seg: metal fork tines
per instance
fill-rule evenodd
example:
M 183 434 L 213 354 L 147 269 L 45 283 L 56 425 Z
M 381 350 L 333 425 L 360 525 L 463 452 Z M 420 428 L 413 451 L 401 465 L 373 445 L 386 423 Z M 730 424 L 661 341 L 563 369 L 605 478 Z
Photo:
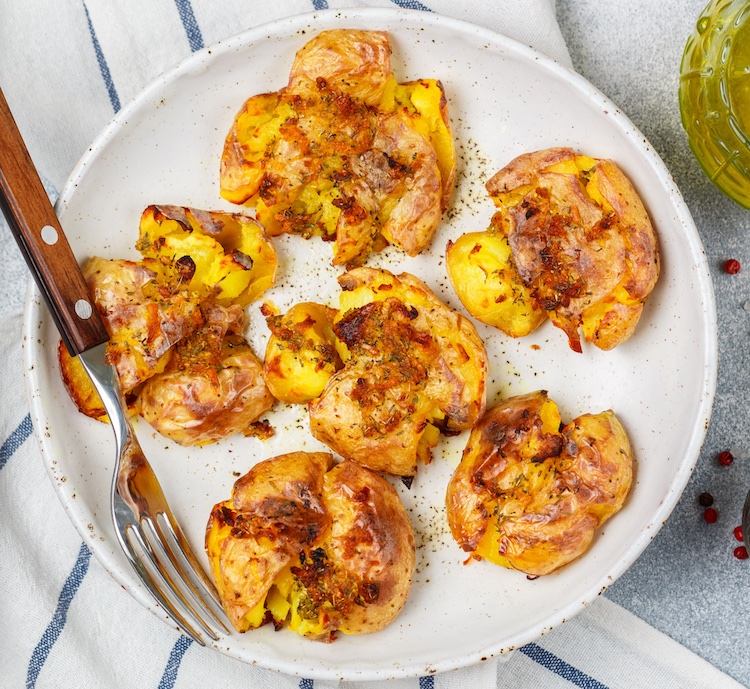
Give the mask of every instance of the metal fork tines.
M 121 400 L 122 396 L 114 367 L 105 362 L 105 343 L 78 355 L 98 391 L 111 422 L 116 440 L 116 462 L 111 491 L 111 508 L 116 534 L 127 558 L 148 590 L 169 614 L 187 636 L 204 646 L 203 634 L 215 640 L 219 638 L 215 626 L 228 635 L 229 630 L 222 620 L 224 614 L 217 593 L 194 554 L 174 517 L 155 474 L 139 445 Z

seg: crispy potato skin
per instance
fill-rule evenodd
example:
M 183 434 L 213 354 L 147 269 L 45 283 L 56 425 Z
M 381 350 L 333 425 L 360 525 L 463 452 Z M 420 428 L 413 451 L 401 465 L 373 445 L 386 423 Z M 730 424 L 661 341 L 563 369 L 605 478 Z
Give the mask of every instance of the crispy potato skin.
M 95 257 L 88 262 L 83 271 L 89 290 L 111 336 L 107 349 L 107 358 L 116 369 L 124 392 L 128 392 L 165 367 L 171 355 L 171 347 L 202 325 L 203 318 L 199 308 L 180 293 L 162 292 L 155 280 L 156 272 L 150 268 L 148 262 L 136 262 L 124 260 L 111 260 Z
M 555 148 L 521 155 L 500 171 L 487 184 L 488 191 L 502 211 L 514 266 L 536 305 L 547 312 L 555 325 L 566 332 L 572 350 L 582 351 L 579 330 L 583 331 L 584 338 L 603 350 L 611 349 L 632 336 L 642 311 L 644 303 L 658 280 L 659 256 L 657 238 L 644 206 L 629 180 L 613 161 L 587 158 L 568 148 Z
M 318 235 L 333 242 L 333 265 L 360 266 L 370 253 L 391 242 L 413 256 L 428 247 L 451 197 L 454 184 L 456 159 L 445 94 L 439 81 L 427 79 L 398 85 L 391 69 L 389 36 L 384 32 L 338 29 L 321 32 L 296 53 L 287 86 L 275 93 L 252 96 L 237 114 L 225 141 L 220 170 L 221 195 L 229 201 L 256 207 L 257 216 L 271 234 L 294 233 L 307 238 Z
M 460 464 L 449 483 L 446 499 L 449 524 L 454 537 L 463 549 L 496 563 L 534 575 L 548 574 L 579 557 L 588 549 L 596 529 L 621 508 L 629 492 L 633 475 L 633 458 L 626 433 L 612 411 L 583 415 L 561 429 L 557 408 L 544 391 L 508 399 L 487 411 L 472 431 Z
M 293 305 L 284 315 L 267 317 L 266 321 L 272 333 L 267 345 L 264 363 L 264 376 L 268 387 L 275 398 L 288 403 L 306 403 L 319 396 L 330 378 L 342 365 L 335 348 L 335 335 L 333 331 L 333 323 L 336 312 L 333 308 L 310 302 Z
M 394 488 L 383 479 L 349 460 L 334 466 L 331 454 L 295 452 L 260 462 L 235 483 L 231 499 L 214 506 L 207 526 L 206 546 L 218 592 L 230 619 L 239 632 L 247 629 L 247 615 L 265 600 L 280 576 L 290 572 L 293 578 L 291 625 L 298 614 L 304 619 L 296 631 L 316 640 L 333 641 L 337 632 L 360 634 L 378 631 L 390 623 L 401 611 L 409 592 L 415 564 L 415 544 L 411 524 Z M 270 618 L 270 609 L 260 623 Z M 284 619 L 274 621 L 280 627 Z
M 438 427 L 451 431 L 460 431 L 471 427 L 484 411 L 487 362 L 486 351 L 472 324 L 465 318 L 445 305 L 418 279 L 406 273 L 396 276 L 384 270 L 357 268 L 338 279 L 342 287 L 341 308 L 334 329 L 342 346 L 343 368 L 332 377 L 321 395 L 309 404 L 310 423 L 313 435 L 343 456 L 376 470 L 404 476 L 416 474 L 418 460 L 429 462 L 429 450 L 438 440 L 428 429 Z
M 144 385 L 139 396 L 140 411 L 145 420 L 157 431 L 182 445 L 202 445 L 214 442 L 238 432 L 248 433 L 251 425 L 272 406 L 274 400 L 263 379 L 262 364 L 241 335 L 245 322 L 245 314 L 238 305 L 227 308 L 214 304 L 204 306 L 205 326 L 177 344 L 174 355 L 163 372 L 152 376 Z

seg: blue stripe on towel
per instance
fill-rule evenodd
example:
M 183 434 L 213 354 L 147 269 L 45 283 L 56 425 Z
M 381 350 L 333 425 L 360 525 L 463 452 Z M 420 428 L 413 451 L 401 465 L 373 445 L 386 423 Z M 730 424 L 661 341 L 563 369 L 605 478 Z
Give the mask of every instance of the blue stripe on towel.
M 82 581 L 88 570 L 91 554 L 87 547 L 82 542 L 77 559 L 63 587 L 59 597 L 56 609 L 50 622 L 33 652 L 29 662 L 26 684 L 26 689 L 34 689 L 40 673 L 53 646 L 59 637 L 66 623 L 68 610 L 73 599 Z
M 309 679 L 306 679 L 302 678 L 304 679 L 300 679 L 299 685 L 299 689 L 314 689 L 314 684 L 313 680 Z
M 192 53 L 204 48 L 204 44 L 201 31 L 196 20 L 195 15 L 190 0 L 174 0 L 177 8 L 184 28 L 186 32 Z
M 158 685 L 158 689 L 173 689 L 177 677 L 178 671 L 184 655 L 193 642 L 191 639 L 183 635 L 178 638 L 171 652 L 161 680 Z
M 524 646 L 519 649 L 522 653 L 539 664 L 562 678 L 583 689 L 607 689 L 606 685 L 587 675 L 541 647 L 533 642 Z
M 329 9 L 329 6 L 327 0 L 313 0 L 313 6 L 315 10 L 324 10 Z
M 0 471 L 10 458 L 20 447 L 30 435 L 32 431 L 32 424 L 29 413 L 27 414 L 17 428 L 10 435 L 0 448 Z
M 434 676 L 423 676 L 419 678 L 419 689 L 434 689 Z
M 422 3 L 417 0 L 392 0 L 393 3 L 402 8 L 406 9 L 410 9 L 426 11 L 432 11 L 431 9 Z
M 121 103 L 112 79 L 110 71 L 92 24 L 88 9 L 84 1 L 83 4 L 90 34 L 102 77 L 104 81 L 109 95 L 110 101 L 115 112 L 119 111 L 121 107 Z

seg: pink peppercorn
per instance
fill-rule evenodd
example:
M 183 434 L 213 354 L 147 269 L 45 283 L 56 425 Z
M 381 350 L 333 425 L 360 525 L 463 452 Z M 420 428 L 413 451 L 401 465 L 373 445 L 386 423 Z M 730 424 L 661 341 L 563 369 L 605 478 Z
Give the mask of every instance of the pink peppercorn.
M 728 274 L 736 274 L 741 270 L 741 265 L 739 261 L 735 259 L 728 259 L 724 264 L 724 271 Z

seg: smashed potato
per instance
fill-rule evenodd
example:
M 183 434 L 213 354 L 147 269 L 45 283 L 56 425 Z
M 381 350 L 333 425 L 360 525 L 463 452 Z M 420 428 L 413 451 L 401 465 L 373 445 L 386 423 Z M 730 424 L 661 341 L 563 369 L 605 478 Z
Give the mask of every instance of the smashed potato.
M 430 449 L 437 444 L 440 430 L 452 432 L 471 428 L 484 411 L 487 367 L 486 351 L 473 325 L 465 318 L 442 303 L 420 280 L 406 273 L 396 276 L 384 270 L 357 268 L 338 278 L 343 291 L 334 327 L 344 367 L 334 374 L 319 397 L 310 402 L 309 411 L 312 434 L 340 454 L 374 470 L 402 476 L 415 476 L 418 462 L 430 462 Z
M 588 549 L 596 529 L 621 508 L 629 492 L 633 476 L 633 457 L 626 433 L 612 411 L 583 415 L 563 427 L 557 407 L 544 390 L 511 398 L 488 410 L 471 432 L 460 464 L 449 483 L 446 500 L 449 525 L 454 538 L 464 550 L 495 563 L 533 575 L 548 574 L 579 557 Z
M 225 142 L 221 161 L 220 191 L 228 201 L 255 207 L 257 216 L 271 234 L 292 233 L 307 237 L 318 235 L 333 242 L 333 265 L 359 266 L 370 252 L 392 243 L 413 257 L 428 246 L 449 203 L 454 183 L 456 158 L 444 91 L 439 81 L 426 79 L 399 85 L 391 69 L 389 37 L 385 32 L 337 29 L 321 32 L 296 53 L 287 86 L 276 92 L 251 96 L 237 114 Z
M 137 247 L 145 257 L 140 262 L 92 258 L 83 270 L 89 290 L 110 334 L 106 357 L 115 367 L 132 414 L 139 413 L 160 433 L 184 445 L 208 444 L 236 432 L 268 435 L 268 429 L 256 426 L 258 419 L 274 402 L 264 382 L 262 365 L 242 335 L 247 323 L 242 307 L 274 284 L 277 261 L 274 247 L 261 226 L 253 219 L 244 215 L 176 206 L 150 206 L 142 213 Z M 61 376 L 71 398 L 82 413 L 101 421 L 109 421 L 99 398 L 81 364 L 61 349 L 59 355 Z
M 272 621 L 277 630 L 286 624 L 294 631 L 310 639 L 333 642 L 337 633 L 360 634 L 378 631 L 392 622 L 402 609 L 409 593 L 415 564 L 415 542 L 409 518 L 394 488 L 383 478 L 349 460 L 334 466 L 331 454 L 295 452 L 260 462 L 234 484 L 231 498 L 214 506 L 206 529 L 206 549 L 219 596 L 233 626 L 241 633 Z
M 264 374 L 267 386 L 276 399 L 290 403 L 307 403 L 321 394 L 331 376 L 342 366 L 334 344 L 336 339 L 332 328 L 336 310 L 319 304 L 306 302 L 292 306 L 285 315 L 269 316 L 266 320 L 271 333 L 267 346 L 264 364 Z
M 600 349 L 608 350 L 627 340 L 634 332 L 646 300 L 657 282 L 660 267 L 657 237 L 642 202 L 629 180 L 613 161 L 582 156 L 567 148 L 555 148 L 521 155 L 491 178 L 486 188 L 499 209 L 488 232 L 469 238 L 464 237 L 448 248 L 448 269 L 460 298 L 471 314 L 515 337 L 529 333 L 548 315 L 553 324 L 565 332 L 572 350 L 582 352 L 580 334 Z
M 252 424 L 272 406 L 274 400 L 263 379 L 262 365 L 242 336 L 246 323 L 245 314 L 237 304 L 228 308 L 212 304 L 204 307 L 205 323 L 201 328 L 175 345 L 174 353 L 164 371 L 149 378 L 145 383 L 138 397 L 141 416 L 158 432 L 184 446 L 208 444 L 238 432 L 249 433 Z
M 150 205 L 141 216 L 139 237 L 136 247 L 144 257 L 156 259 L 176 273 L 182 288 L 192 293 L 193 302 L 210 296 L 223 306 L 232 303 L 245 305 L 257 298 L 274 284 L 277 262 L 275 249 L 262 226 L 250 216 L 216 211 L 207 211 L 187 207 Z

